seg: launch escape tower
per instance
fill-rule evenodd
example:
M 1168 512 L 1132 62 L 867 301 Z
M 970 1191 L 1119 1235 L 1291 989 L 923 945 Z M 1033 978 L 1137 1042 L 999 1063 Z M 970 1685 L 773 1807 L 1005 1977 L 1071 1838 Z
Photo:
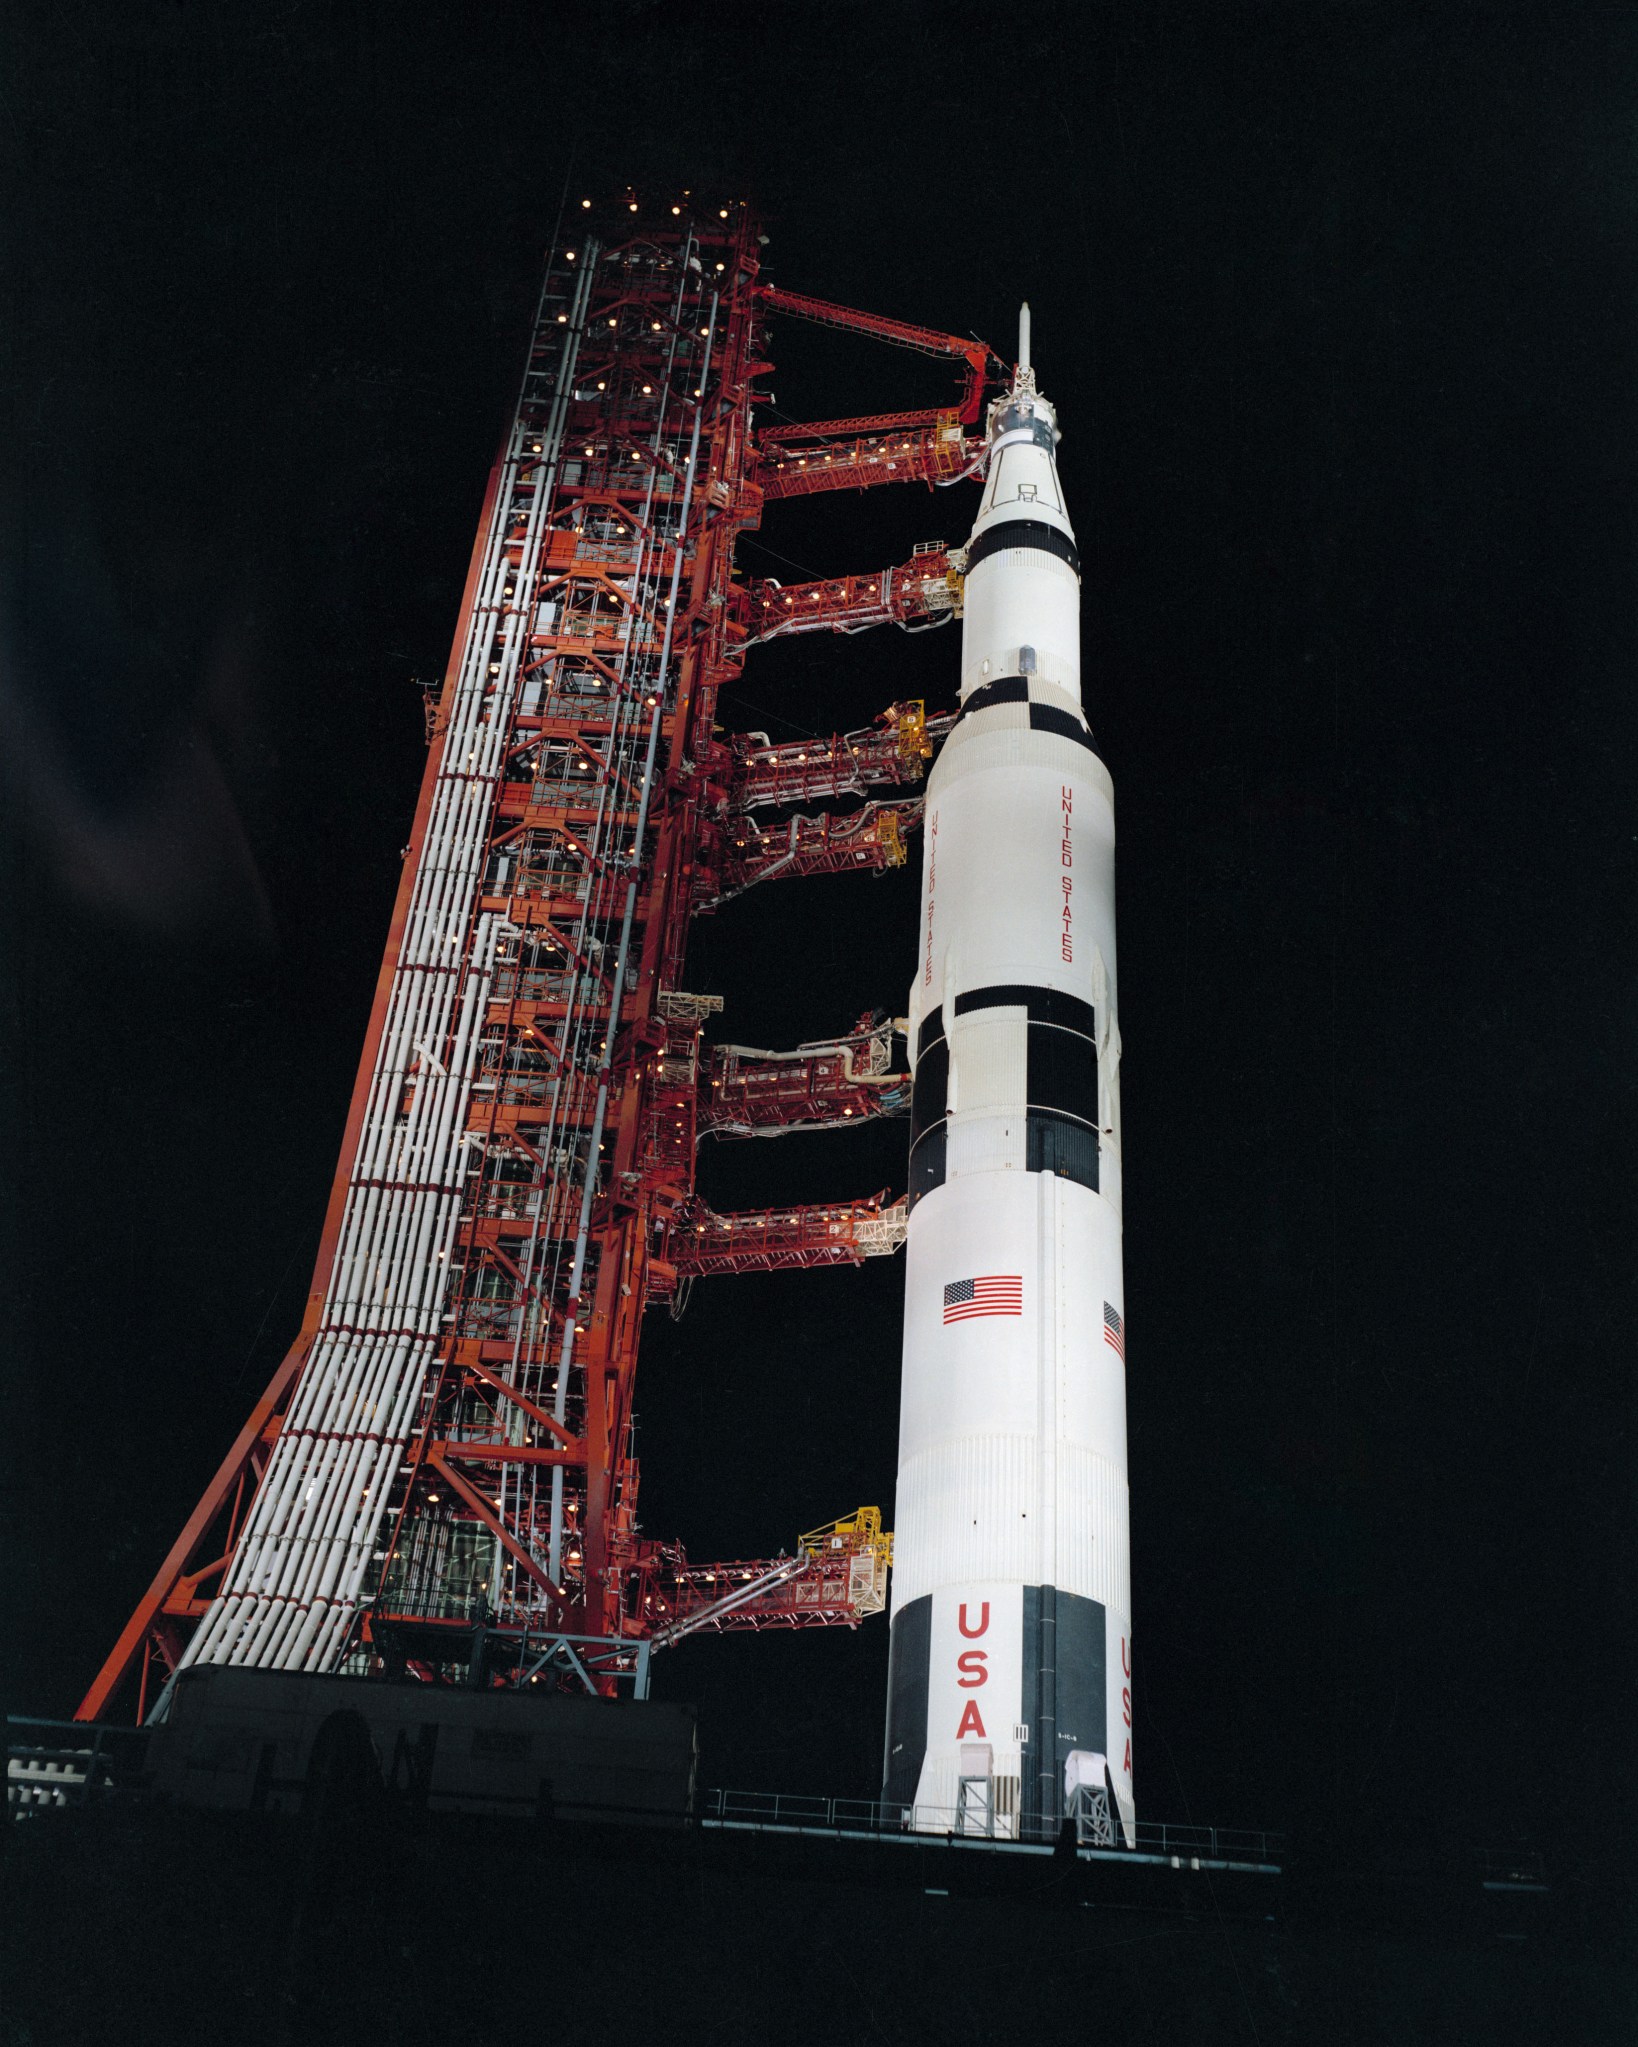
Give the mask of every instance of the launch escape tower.
M 721 999 L 686 989 L 685 951 L 692 918 L 765 879 L 901 865 L 933 744 L 954 722 L 899 702 L 867 729 L 795 746 L 716 731 L 716 699 L 753 647 L 780 634 L 931 622 L 960 611 L 962 556 L 929 545 L 900 567 L 794 587 L 734 575 L 734 542 L 784 496 L 980 474 L 987 452 L 980 422 L 997 365 L 985 345 L 795 295 L 760 280 L 758 224 L 747 206 L 644 205 L 578 209 L 548 261 L 517 407 L 488 484 L 447 675 L 428 716 L 429 754 L 301 1330 L 78 1709 L 102 1718 L 133 1677 L 137 1719 L 151 1716 L 175 1672 L 195 1661 L 312 1672 L 413 1668 L 421 1677 L 645 1687 L 649 1651 L 697 1630 L 853 1624 L 884 1607 L 891 1540 L 869 1508 L 801 1538 L 793 1555 L 705 1566 L 638 1532 L 632 1396 L 644 1310 L 681 1304 L 699 1275 L 854 1263 L 904 1242 L 902 1200 L 713 1214 L 695 1194 L 695 1149 L 702 1136 L 823 1128 L 905 1107 L 890 1021 L 868 1016 L 849 1037 L 777 1054 L 703 1042 Z M 769 315 L 815 321 L 959 364 L 961 396 L 942 409 L 773 426 L 756 424 Z

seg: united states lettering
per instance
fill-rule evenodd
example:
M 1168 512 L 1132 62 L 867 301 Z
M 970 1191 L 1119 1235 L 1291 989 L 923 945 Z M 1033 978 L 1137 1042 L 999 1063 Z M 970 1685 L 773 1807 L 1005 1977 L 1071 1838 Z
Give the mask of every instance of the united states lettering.
M 1022 1275 L 991 1275 L 960 1280 L 946 1285 L 943 1291 L 943 1322 L 947 1324 L 983 1316 L 1022 1314 Z

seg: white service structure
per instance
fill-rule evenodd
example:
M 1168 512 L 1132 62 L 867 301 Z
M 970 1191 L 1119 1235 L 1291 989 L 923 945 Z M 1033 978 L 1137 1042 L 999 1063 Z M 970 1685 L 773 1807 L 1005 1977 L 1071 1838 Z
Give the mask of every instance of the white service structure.
M 1056 412 L 1036 389 L 1025 306 L 1014 385 L 989 408 L 986 490 L 966 552 L 960 712 L 928 779 L 919 956 L 908 1009 L 913 1078 L 905 1319 L 884 1799 L 913 1809 L 911 1825 L 1019 1837 L 1055 1833 L 1095 1763 L 1124 1839 L 1133 1840 L 1131 1663 L 1112 784 L 1080 706 L 1079 558 L 1056 469 Z

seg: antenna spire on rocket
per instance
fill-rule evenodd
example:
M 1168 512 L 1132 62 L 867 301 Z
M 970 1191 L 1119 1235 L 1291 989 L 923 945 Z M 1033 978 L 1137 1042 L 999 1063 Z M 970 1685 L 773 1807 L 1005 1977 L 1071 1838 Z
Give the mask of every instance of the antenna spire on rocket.
M 1031 359 L 1031 313 L 1028 301 L 1020 305 L 1018 351 L 1013 388 L 1013 395 L 1032 393 L 1037 389 Z

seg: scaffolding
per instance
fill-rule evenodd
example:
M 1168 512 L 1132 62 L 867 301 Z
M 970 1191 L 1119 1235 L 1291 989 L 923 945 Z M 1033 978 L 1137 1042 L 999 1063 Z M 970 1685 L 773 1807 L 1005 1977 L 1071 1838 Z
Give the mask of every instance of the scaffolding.
M 913 789 L 948 721 L 896 703 L 870 729 L 796 747 L 715 730 L 716 701 L 753 646 L 786 632 L 937 625 L 960 611 L 962 561 L 938 542 L 898 567 L 791 588 L 737 577 L 733 549 L 769 500 L 824 489 L 952 480 L 982 462 L 976 423 L 995 362 L 984 345 L 782 292 L 759 278 L 759 226 L 748 207 L 642 209 L 630 199 L 587 210 L 548 257 L 516 410 L 490 477 L 449 668 L 428 718 L 428 760 L 302 1329 L 78 1710 L 100 1719 L 132 1678 L 141 1720 L 181 1669 L 203 1660 L 309 1672 L 413 1667 L 420 1677 L 471 1680 L 475 1629 L 489 1680 L 516 1683 L 567 1667 L 544 1643 L 570 1644 L 579 1678 L 608 1692 L 637 1666 L 626 1652 L 704 1629 L 854 1624 L 883 1605 L 890 1541 L 869 1509 L 774 1559 L 702 1566 L 639 1531 L 632 1405 L 642 1317 L 707 1274 L 853 1264 L 903 1243 L 903 1201 L 868 1199 L 718 1216 L 694 1192 L 698 1141 L 843 1125 L 904 1108 L 889 1018 L 786 1053 L 703 1042 L 721 999 L 687 991 L 684 960 L 692 917 L 771 878 L 898 866 L 922 811 Z M 752 432 L 770 310 L 957 361 L 965 379 L 956 405 Z M 857 796 L 846 812 L 792 807 Z

